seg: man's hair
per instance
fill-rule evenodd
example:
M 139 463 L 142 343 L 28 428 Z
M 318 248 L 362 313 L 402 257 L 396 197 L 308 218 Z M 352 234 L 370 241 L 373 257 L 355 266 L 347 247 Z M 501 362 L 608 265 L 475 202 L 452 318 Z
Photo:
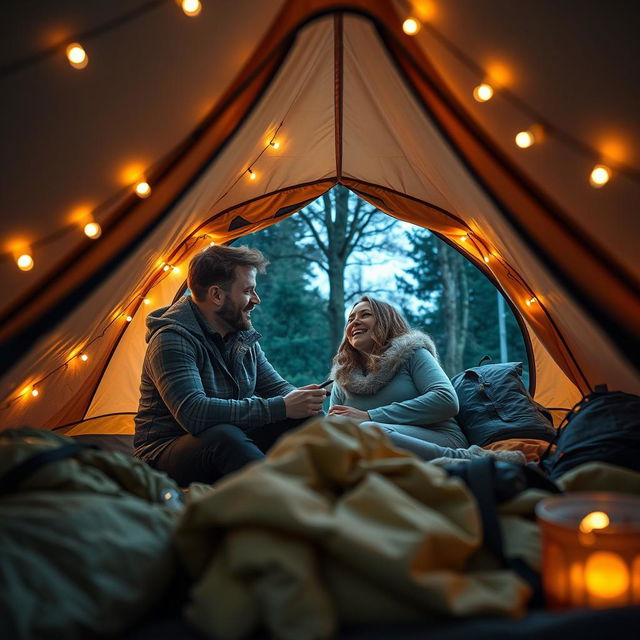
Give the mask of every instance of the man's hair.
M 206 298 L 208 289 L 214 284 L 226 290 L 236 278 L 236 266 L 247 266 L 254 267 L 260 274 L 265 272 L 268 261 L 259 250 L 251 249 L 246 246 L 232 247 L 221 245 L 214 245 L 195 255 L 190 262 L 188 271 L 187 284 L 195 301 L 203 302 Z

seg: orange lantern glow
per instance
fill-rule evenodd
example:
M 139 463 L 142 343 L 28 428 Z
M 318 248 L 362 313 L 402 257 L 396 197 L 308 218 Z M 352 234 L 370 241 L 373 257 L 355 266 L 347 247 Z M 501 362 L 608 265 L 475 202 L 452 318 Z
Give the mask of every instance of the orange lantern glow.
M 541 525 L 543 556 L 542 579 L 548 606 L 553 609 L 584 608 L 599 609 L 635 605 L 640 605 L 640 591 L 637 587 L 640 583 L 640 498 L 634 495 L 591 492 L 579 492 L 544 500 L 537 505 L 536 512 Z

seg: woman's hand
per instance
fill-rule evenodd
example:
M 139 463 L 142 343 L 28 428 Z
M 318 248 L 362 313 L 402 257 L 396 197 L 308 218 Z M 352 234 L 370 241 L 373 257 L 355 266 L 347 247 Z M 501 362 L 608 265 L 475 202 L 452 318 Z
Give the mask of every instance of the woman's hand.
M 329 409 L 328 414 L 331 415 L 339 415 L 347 417 L 352 419 L 359 423 L 372 420 L 371 419 L 368 412 L 356 409 L 355 408 L 342 405 L 334 405 Z

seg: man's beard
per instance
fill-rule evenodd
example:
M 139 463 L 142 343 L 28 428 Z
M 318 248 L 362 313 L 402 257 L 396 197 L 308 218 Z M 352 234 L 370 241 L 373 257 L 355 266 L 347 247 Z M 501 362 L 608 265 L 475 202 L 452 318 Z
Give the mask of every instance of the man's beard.
M 227 298 L 218 312 L 219 317 L 225 321 L 231 328 L 237 331 L 243 331 L 250 330 L 252 326 L 250 319 L 243 316 L 243 311 L 250 311 L 255 305 L 249 305 L 243 309 L 242 309 L 237 306 L 228 298 Z

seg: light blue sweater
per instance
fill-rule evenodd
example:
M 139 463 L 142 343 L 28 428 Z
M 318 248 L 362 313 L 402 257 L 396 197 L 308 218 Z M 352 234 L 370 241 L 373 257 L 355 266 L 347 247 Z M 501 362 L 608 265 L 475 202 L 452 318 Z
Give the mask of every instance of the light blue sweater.
M 329 405 L 346 405 L 368 412 L 372 421 L 388 425 L 408 425 L 459 434 L 465 442 L 459 426 L 453 418 L 459 410 L 457 395 L 449 379 L 435 358 L 425 346 L 424 340 L 431 340 L 423 334 L 414 331 L 394 340 L 380 360 L 378 369 L 368 374 L 356 373 L 342 386 L 336 379 L 333 386 Z

